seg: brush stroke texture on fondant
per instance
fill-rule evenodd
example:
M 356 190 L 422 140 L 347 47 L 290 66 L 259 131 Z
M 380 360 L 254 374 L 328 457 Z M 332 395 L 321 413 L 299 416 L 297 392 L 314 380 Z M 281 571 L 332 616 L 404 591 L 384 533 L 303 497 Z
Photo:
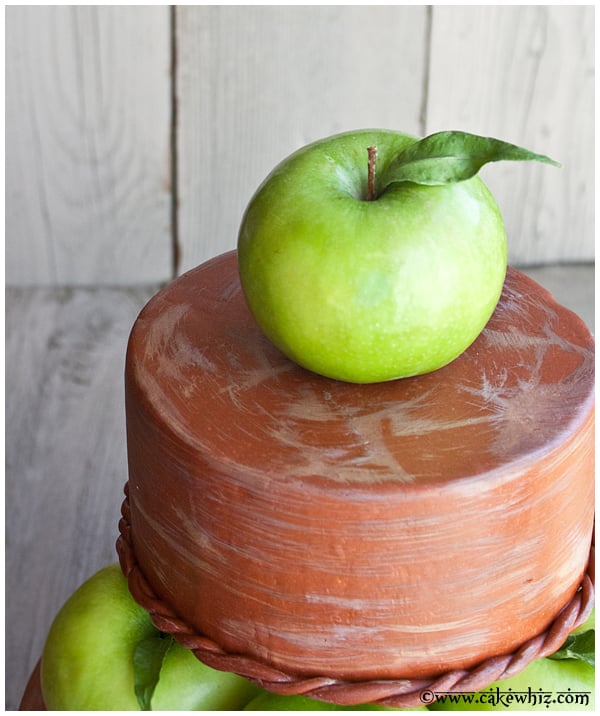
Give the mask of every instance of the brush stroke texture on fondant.
M 492 655 L 507 652 L 543 630 L 574 593 L 587 563 L 593 519 L 593 340 L 583 322 L 556 303 L 546 291 L 514 269 L 509 269 L 501 301 L 485 330 L 464 354 L 445 368 L 425 376 L 365 386 L 337 382 L 312 374 L 289 361 L 262 335 L 246 307 L 239 284 L 235 252 L 229 252 L 187 273 L 159 292 L 143 310 L 132 331 L 126 365 L 126 391 L 132 545 L 139 565 L 151 588 L 189 624 L 227 649 L 301 674 L 363 679 L 431 676 L 449 669 L 466 668 Z

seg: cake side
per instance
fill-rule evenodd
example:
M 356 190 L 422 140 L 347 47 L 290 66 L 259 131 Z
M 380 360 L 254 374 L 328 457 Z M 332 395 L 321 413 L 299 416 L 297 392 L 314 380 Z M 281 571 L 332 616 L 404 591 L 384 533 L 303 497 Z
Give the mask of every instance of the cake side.
M 142 313 L 132 333 L 127 359 L 126 388 L 132 545 L 141 570 L 153 589 L 191 626 L 229 650 L 302 673 L 361 679 L 429 676 L 450 668 L 466 668 L 491 655 L 504 653 L 543 630 L 574 593 L 587 563 L 593 516 L 593 342 L 583 324 L 535 284 L 511 269 L 498 310 L 479 339 L 455 362 L 432 375 L 380 385 L 350 386 L 314 376 L 291 363 L 266 341 L 250 317 L 239 291 L 235 254 L 229 253 L 189 273 L 164 289 Z
M 157 489 L 151 497 L 133 494 L 132 509 L 133 542 L 138 562 L 154 589 L 197 632 L 207 635 L 229 652 L 249 654 L 267 663 L 302 674 L 326 674 L 342 678 L 372 678 L 425 677 L 452 668 L 466 668 L 491 655 L 506 653 L 545 628 L 575 592 L 587 561 L 593 504 L 593 490 L 570 477 L 575 470 L 589 471 L 589 452 L 580 448 L 591 436 L 590 425 L 561 455 L 553 455 L 533 473 L 521 474 L 489 491 L 431 491 L 427 498 L 406 494 L 395 499 L 345 501 L 342 515 L 339 500 L 297 487 L 271 485 L 267 496 L 215 473 L 203 482 L 201 506 L 194 507 Z M 318 502 L 318 508 L 306 511 L 306 501 Z M 164 514 L 159 525 L 148 514 Z

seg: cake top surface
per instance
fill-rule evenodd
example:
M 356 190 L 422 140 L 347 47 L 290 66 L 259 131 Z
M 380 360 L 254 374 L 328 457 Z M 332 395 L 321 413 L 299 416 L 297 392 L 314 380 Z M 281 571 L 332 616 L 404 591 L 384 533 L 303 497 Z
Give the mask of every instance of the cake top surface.
M 500 302 L 488 325 L 467 351 L 447 366 L 427 375 L 370 385 L 349 384 L 315 375 L 290 361 L 264 337 L 246 306 L 239 281 L 236 252 L 228 252 L 188 272 L 161 290 L 144 308 L 132 330 L 127 359 L 128 389 L 136 390 L 150 414 L 212 468 L 251 474 L 358 485 L 394 483 L 407 486 L 491 475 L 551 452 L 586 419 L 593 407 L 594 341 L 584 323 L 573 313 L 556 303 L 547 291 L 516 270 L 509 268 Z

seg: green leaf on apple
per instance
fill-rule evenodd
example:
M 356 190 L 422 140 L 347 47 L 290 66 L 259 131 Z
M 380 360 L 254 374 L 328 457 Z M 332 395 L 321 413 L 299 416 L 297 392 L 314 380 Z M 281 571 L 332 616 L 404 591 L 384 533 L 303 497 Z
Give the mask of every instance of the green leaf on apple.
M 134 653 L 134 681 L 135 691 L 141 710 L 152 710 L 151 703 L 154 692 L 159 680 L 162 667 L 165 658 L 174 641 L 173 636 L 161 634 L 144 638 L 136 645 Z
M 427 185 L 441 185 L 463 181 L 475 176 L 484 164 L 501 160 L 524 161 L 537 161 L 557 166 L 561 165 L 547 156 L 535 153 L 513 144 L 490 137 L 485 137 L 460 131 L 443 131 L 428 136 L 408 146 L 391 162 L 382 178 L 381 190 L 394 183 L 409 182 Z
M 583 661 L 591 666 L 595 666 L 595 630 L 591 629 L 581 633 L 571 634 L 560 649 L 549 657 L 556 660 L 573 659 Z

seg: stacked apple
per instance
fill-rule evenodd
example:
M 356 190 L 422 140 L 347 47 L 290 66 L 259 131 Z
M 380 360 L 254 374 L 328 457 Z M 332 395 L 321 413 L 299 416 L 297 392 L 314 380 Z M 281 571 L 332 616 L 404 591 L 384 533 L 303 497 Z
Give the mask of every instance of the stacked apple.
M 154 627 L 147 612 L 134 601 L 118 563 L 99 571 L 74 592 L 58 613 L 50 629 L 42 656 L 41 681 L 44 702 L 48 710 L 389 710 L 382 706 L 341 707 L 300 696 L 279 696 L 266 692 L 238 675 L 215 670 L 201 663 L 192 653 Z M 567 643 L 561 660 L 542 659 L 533 663 L 519 675 L 497 685 L 503 692 L 522 692 L 530 688 L 535 692 L 592 692 L 594 684 L 593 651 L 593 616 Z M 435 709 L 464 709 L 470 705 L 448 703 L 429 706 Z M 477 709 L 503 710 L 506 706 L 488 701 Z

